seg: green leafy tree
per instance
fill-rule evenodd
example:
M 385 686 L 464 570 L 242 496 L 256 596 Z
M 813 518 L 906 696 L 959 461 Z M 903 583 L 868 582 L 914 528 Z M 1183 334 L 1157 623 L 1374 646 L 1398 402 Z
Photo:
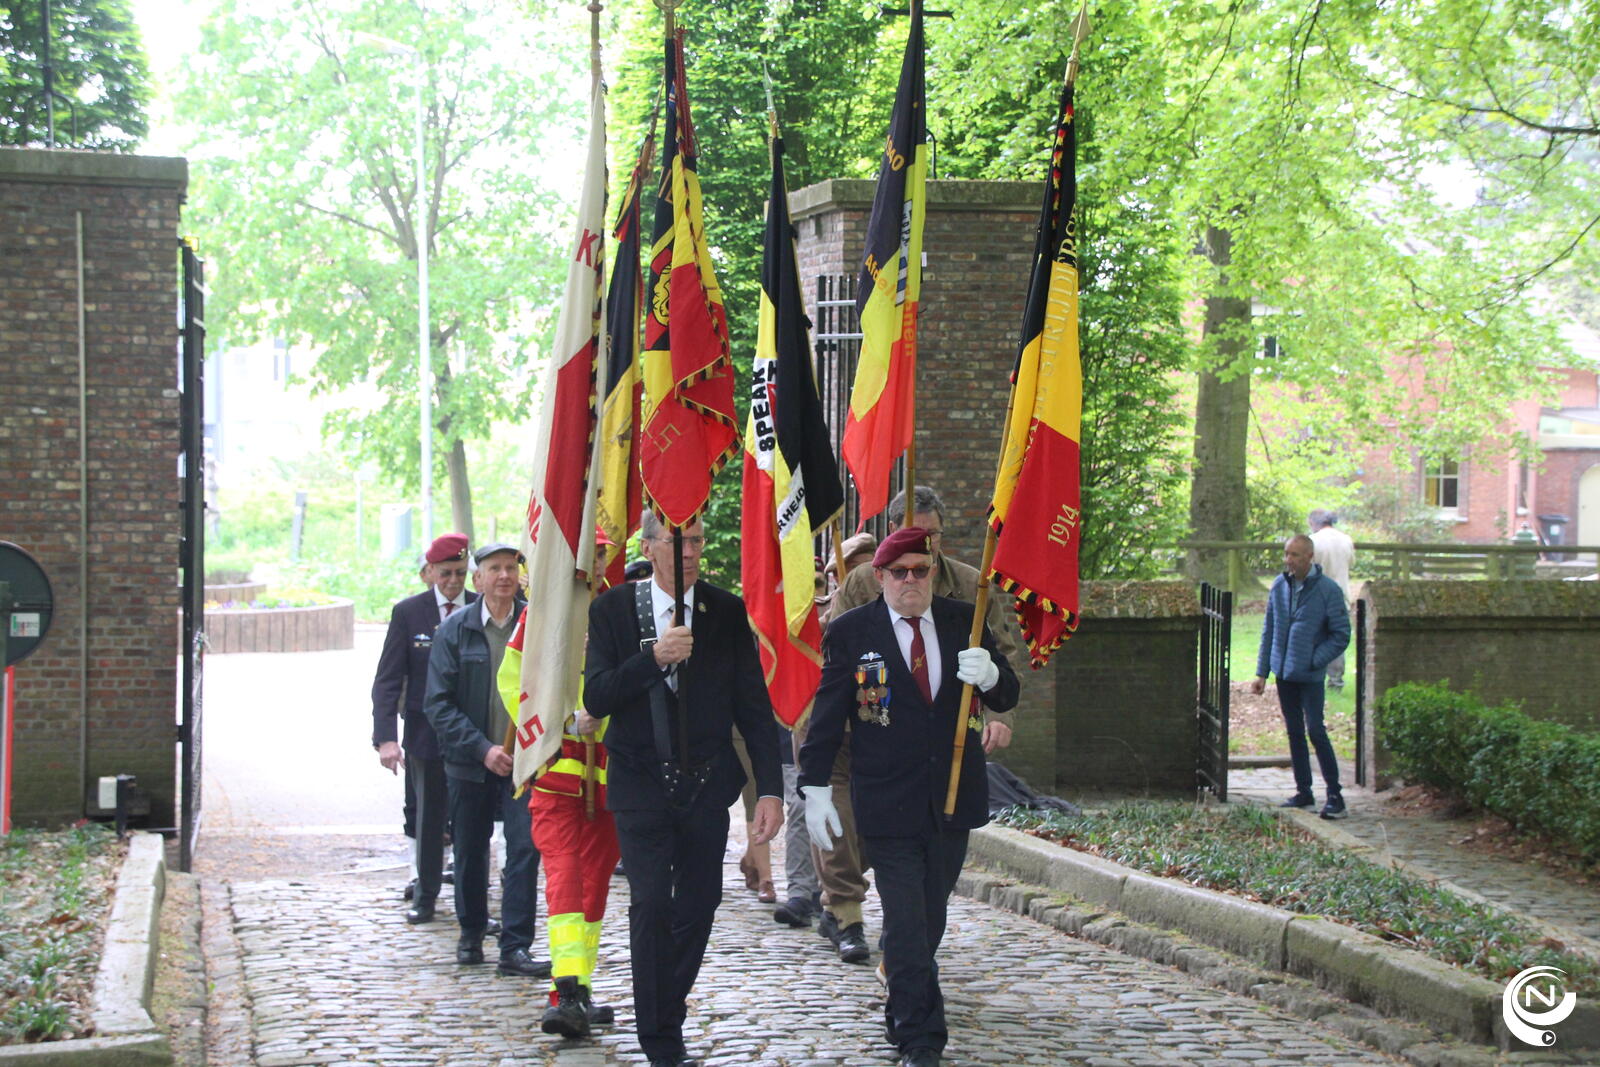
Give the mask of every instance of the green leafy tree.
M 148 67 L 142 41 L 126 0 L 53 0 L 50 45 L 55 90 L 71 104 L 55 103 L 55 144 L 83 149 L 126 150 L 134 148 L 147 132 L 146 111 L 150 95 Z M 0 146 L 42 146 L 46 143 L 48 119 L 43 92 L 44 39 L 40 0 L 0 0 Z
M 494 419 L 526 415 L 533 370 L 553 328 L 570 210 L 541 173 L 575 186 L 581 166 L 581 126 L 587 103 L 585 22 L 528 15 L 526 5 L 453 3 L 424 8 L 407 0 L 340 0 L 275 6 L 224 0 L 204 24 L 201 50 L 190 65 L 184 106 L 206 138 L 195 146 L 196 173 L 190 217 L 216 270 L 211 315 L 225 342 L 276 334 L 307 346 L 317 355 L 309 377 L 319 390 L 354 389 L 363 400 L 332 415 L 326 428 L 355 456 L 374 460 L 387 477 L 413 489 L 420 469 L 416 260 L 421 240 L 429 247 L 435 455 L 448 474 L 454 525 L 471 535 L 473 524 L 465 440 L 485 437 Z M 419 203 L 414 182 L 415 57 L 390 54 L 366 32 L 421 49 L 427 184 Z

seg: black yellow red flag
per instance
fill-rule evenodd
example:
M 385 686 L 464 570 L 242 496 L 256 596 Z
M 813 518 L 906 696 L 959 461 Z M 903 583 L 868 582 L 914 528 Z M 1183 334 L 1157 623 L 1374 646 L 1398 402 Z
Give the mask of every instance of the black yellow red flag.
M 843 510 L 843 493 L 815 381 L 782 163 L 783 141 L 774 137 L 763 258 L 757 349 L 753 361 L 743 471 L 741 527 L 741 572 L 743 593 L 775 714 L 791 727 L 809 710 L 821 673 L 821 629 L 814 601 L 813 535 Z
M 893 465 L 912 443 L 915 421 L 915 373 L 927 164 L 923 18 L 920 4 L 912 3 L 911 25 L 867 231 L 865 251 L 855 294 L 863 337 L 840 451 L 856 482 L 863 522 L 886 507 Z
M 989 515 L 998 537 L 991 573 L 996 583 L 1016 596 L 1016 610 L 1033 664 L 1042 666 L 1078 625 L 1081 516 L 1079 444 L 1081 437 L 1082 380 L 1078 327 L 1078 270 L 1075 217 L 1075 141 L 1073 89 L 1070 83 L 1062 91 L 1037 235 L 1018 360 L 1012 375 L 1015 396 Z

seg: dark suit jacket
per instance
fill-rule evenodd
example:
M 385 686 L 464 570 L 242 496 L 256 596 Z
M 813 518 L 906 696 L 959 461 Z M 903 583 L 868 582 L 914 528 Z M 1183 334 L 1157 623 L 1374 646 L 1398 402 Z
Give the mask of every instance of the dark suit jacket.
M 695 584 L 694 653 L 680 669 L 679 691 L 686 696 L 691 761 L 711 764 L 703 801 L 727 808 L 739 794 L 746 779 L 730 739 L 736 726 L 747 745 L 759 796 L 782 796 L 782 774 L 777 752 L 777 729 L 743 600 L 702 581 Z M 598 597 L 590 607 L 584 698 L 586 709 L 595 717 L 610 717 L 605 740 L 609 755 L 608 807 L 613 810 L 660 808 L 666 805 L 651 721 L 649 687 L 663 677 L 650 652 L 641 652 L 633 583 L 624 583 Z
M 826 785 L 848 721 L 851 733 L 851 796 L 858 834 L 867 836 L 914 836 L 928 831 L 931 817 L 942 819 L 962 685 L 956 678 L 956 654 L 967 647 L 974 605 L 936 596 L 932 600 L 933 619 L 940 646 L 942 681 L 930 709 L 902 657 L 886 603 L 881 599 L 849 611 L 829 623 L 825 636 L 823 673 L 806 740 L 799 753 L 801 785 Z M 971 829 L 987 823 L 987 775 L 980 731 L 969 729 L 964 746 L 961 776 L 951 829 Z M 885 726 L 859 721 L 855 668 L 860 657 L 870 651 L 882 656 L 888 669 L 889 723 Z M 1019 681 L 986 626 L 981 639 L 999 670 L 999 681 L 985 694 L 975 688 L 972 712 L 982 719 L 980 705 L 1006 712 L 1017 704 Z
M 407 755 L 427 759 L 440 758 L 435 732 L 422 712 L 428 661 L 434 633 L 440 621 L 435 592 L 430 589 L 394 603 L 372 688 L 374 748 L 384 742 L 400 740 Z M 399 735 L 398 721 L 403 709 L 405 721 L 403 741 Z M 468 605 L 477 599 L 477 594 L 469 591 L 464 595 Z

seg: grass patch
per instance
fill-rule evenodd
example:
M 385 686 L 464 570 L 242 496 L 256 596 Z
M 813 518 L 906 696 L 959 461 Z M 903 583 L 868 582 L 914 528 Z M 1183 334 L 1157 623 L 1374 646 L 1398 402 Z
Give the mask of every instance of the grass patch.
M 17 830 L 0 839 L 0 1045 L 84 1037 L 91 1032 L 89 1005 L 113 894 L 116 871 L 125 850 L 109 828 L 94 823 L 63 831 Z
M 1236 805 L 1221 809 L 1149 801 L 1124 804 L 1108 811 L 1074 816 L 1012 808 L 1000 813 L 995 822 L 1156 875 L 1174 878 L 1302 914 L 1316 915 L 1418 950 L 1454 966 L 1502 983 L 1529 966 L 1548 965 L 1565 970 L 1568 988 L 1580 992 L 1600 991 L 1600 963 L 1565 951 L 1526 924 L 1400 872 L 1374 864 L 1346 850 L 1329 845 L 1267 809 Z

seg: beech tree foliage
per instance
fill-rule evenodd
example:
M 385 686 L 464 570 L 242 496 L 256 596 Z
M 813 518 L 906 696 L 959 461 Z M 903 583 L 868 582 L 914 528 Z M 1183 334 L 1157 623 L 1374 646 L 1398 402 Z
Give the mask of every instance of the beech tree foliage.
M 201 51 L 190 66 L 184 106 L 206 135 L 193 151 L 194 185 L 188 217 L 214 267 L 212 317 L 225 342 L 280 335 L 316 354 L 309 378 L 319 390 L 356 389 L 357 402 L 333 415 L 327 427 L 355 457 L 374 460 L 388 479 L 415 488 L 419 461 L 417 258 L 420 241 L 429 245 L 435 457 L 448 474 L 454 527 L 472 534 L 471 496 L 463 440 L 484 437 L 493 420 L 527 412 L 532 370 L 553 326 L 570 211 L 552 185 L 579 178 L 582 115 L 587 111 L 587 22 L 580 10 L 563 19 L 519 4 L 461 2 L 421 7 L 406 0 L 332 0 L 324 3 L 223 0 L 205 23 Z M 419 203 L 414 184 L 416 58 L 388 51 L 361 31 L 422 51 L 426 187 Z
M 55 103 L 55 143 L 62 147 L 126 151 L 136 146 L 147 132 L 146 111 L 150 96 L 148 66 L 141 38 L 126 0 L 53 0 L 50 47 L 55 89 L 68 103 Z M 43 96 L 44 38 L 39 0 L 0 0 L 0 145 L 44 147 L 47 139 L 47 112 Z

